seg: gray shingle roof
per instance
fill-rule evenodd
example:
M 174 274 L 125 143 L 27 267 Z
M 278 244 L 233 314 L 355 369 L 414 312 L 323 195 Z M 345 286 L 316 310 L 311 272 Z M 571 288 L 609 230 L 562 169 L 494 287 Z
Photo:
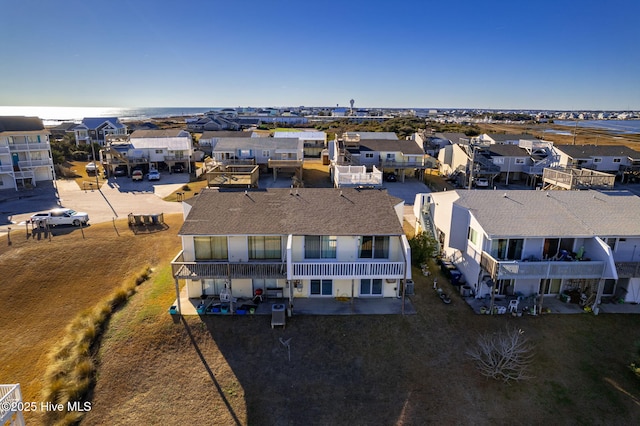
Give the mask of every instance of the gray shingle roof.
M 520 147 L 516 145 L 508 144 L 493 144 L 488 147 L 491 156 L 498 156 L 521 157 L 529 157 L 528 153 L 525 149 Z
M 581 236 L 640 236 L 640 223 L 638 216 L 640 209 L 640 198 L 627 191 L 550 191 L 516 190 L 507 191 L 491 190 L 456 191 L 460 198 L 454 204 L 467 208 L 491 237 L 502 236 L 540 237 Z M 434 199 L 439 196 L 436 192 Z
M 177 137 L 181 136 L 180 133 L 186 131 L 185 129 L 141 129 L 133 132 L 129 137 L 133 139 L 138 138 L 162 138 Z
M 382 235 L 400 235 L 404 232 L 394 207 L 403 201 L 382 190 L 360 190 L 349 188 L 338 189 L 326 188 L 301 188 L 299 189 L 271 189 L 252 191 L 237 191 L 229 192 L 212 189 L 205 189 L 197 196 L 187 201 L 192 207 L 179 233 L 181 235 Z
M 302 147 L 302 143 L 299 139 L 285 138 L 273 138 L 269 137 L 247 138 L 232 137 L 228 138 L 220 138 L 212 152 L 220 152 L 233 151 L 237 149 L 269 149 L 296 150 Z
M 640 159 L 640 152 L 634 150 L 624 145 L 555 145 L 555 148 L 565 153 L 572 158 L 585 158 L 605 156 L 610 157 L 620 157 L 636 159 Z
M 384 151 L 393 151 L 402 152 L 403 154 L 416 155 L 424 155 L 424 151 L 414 140 L 395 140 L 373 139 L 360 140 L 360 151 L 373 151 L 377 152 Z
M 35 131 L 44 130 L 44 126 L 41 119 L 36 117 L 14 116 L 0 116 L 0 132 L 14 132 Z

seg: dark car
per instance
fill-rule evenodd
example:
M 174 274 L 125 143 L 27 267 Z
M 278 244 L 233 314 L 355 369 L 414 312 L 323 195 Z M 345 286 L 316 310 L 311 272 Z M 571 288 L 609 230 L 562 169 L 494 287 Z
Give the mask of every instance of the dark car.
M 173 173 L 182 173 L 184 170 L 184 166 L 181 164 L 176 164 L 171 168 Z
M 116 177 L 121 176 L 126 176 L 127 174 L 127 170 L 126 166 L 117 166 L 114 171 L 114 174 Z
M 385 176 L 385 181 L 390 182 L 395 182 L 397 181 L 397 177 L 395 173 L 387 173 Z

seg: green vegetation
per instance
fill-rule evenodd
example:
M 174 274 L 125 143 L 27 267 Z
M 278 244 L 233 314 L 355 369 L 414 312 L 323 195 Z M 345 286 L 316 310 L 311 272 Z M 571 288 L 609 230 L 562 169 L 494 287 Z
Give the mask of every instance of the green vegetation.
M 408 240 L 411 249 L 412 265 L 417 266 L 436 256 L 438 252 L 438 245 L 436 240 L 429 234 L 423 232 Z
M 368 132 L 393 132 L 397 134 L 398 138 L 403 139 L 412 134 L 425 127 L 425 120 L 415 117 L 398 117 L 379 122 L 360 122 L 354 118 L 345 118 L 325 123 L 318 124 L 314 127 L 320 131 L 341 134 L 345 132 L 353 132 L 357 131 Z

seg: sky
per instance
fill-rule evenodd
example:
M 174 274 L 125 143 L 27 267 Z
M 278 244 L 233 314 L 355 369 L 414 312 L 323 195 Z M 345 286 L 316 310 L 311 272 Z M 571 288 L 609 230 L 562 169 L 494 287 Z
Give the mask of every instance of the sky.
M 344 0 L 299 1 L 279 0 L 109 0 L 0 0 L 0 106 L 145 107 L 348 106 L 350 98 L 360 108 L 465 108 L 581 110 L 640 110 L 640 2 L 636 0 L 582 1 L 569 0 L 449 1 L 415 0 L 378 1 Z

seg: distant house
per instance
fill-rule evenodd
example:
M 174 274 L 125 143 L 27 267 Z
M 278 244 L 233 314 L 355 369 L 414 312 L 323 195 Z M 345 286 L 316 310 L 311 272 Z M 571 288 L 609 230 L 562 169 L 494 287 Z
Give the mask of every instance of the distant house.
M 305 157 L 319 157 L 323 149 L 326 149 L 327 137 L 326 132 L 317 131 L 289 132 L 285 131 L 276 131 L 273 135 L 274 138 L 299 138 L 303 143 L 304 153 Z
M 117 136 L 108 137 L 106 146 L 101 152 L 102 160 L 107 170 L 114 172 L 119 167 L 126 167 L 129 176 L 134 168 L 139 168 L 146 172 L 151 168 L 172 170 L 177 165 L 190 172 L 193 153 L 193 147 L 191 134 L 185 130 L 177 129 L 166 129 L 164 130 L 138 130 L 128 136 L 121 137 Z
M 108 135 L 122 136 L 127 134 L 127 126 L 120 122 L 117 117 L 100 117 L 98 118 L 84 118 L 81 124 L 78 125 L 73 129 L 75 134 L 76 145 L 96 143 L 103 145 L 105 144 L 105 137 Z
M 233 137 L 235 138 L 219 138 L 216 144 L 212 149 L 212 158 L 215 165 L 248 165 L 253 164 L 261 166 L 263 172 L 271 168 L 275 178 L 278 171 L 285 170 L 293 171 L 301 180 L 304 156 L 303 143 L 300 139 L 291 138 L 254 137 L 248 138 Z
M 506 183 L 522 180 L 528 172 L 529 168 L 532 164 L 532 160 L 530 155 L 527 150 L 516 145 L 506 144 L 508 145 L 494 144 L 487 148 L 490 159 L 499 169 L 493 177 L 493 181 L 497 181 L 498 176 L 500 181 Z
M 49 140 L 50 132 L 45 129 L 41 119 L 35 117 L 13 116 L 0 116 L 0 189 L 6 189 L 11 188 L 16 190 L 31 186 L 37 186 L 37 182 L 49 182 L 55 179 L 54 169 Z
M 640 223 L 632 212 L 640 212 L 640 198 L 626 191 L 533 191 L 529 190 L 509 191 L 479 191 L 457 190 L 417 195 L 414 211 L 420 220 L 422 229 L 432 232 L 440 242 L 445 257 L 453 261 L 463 273 L 476 298 L 490 297 L 492 293 L 497 297 L 535 296 L 554 297 L 575 292 L 591 299 L 590 306 L 598 307 L 603 298 L 618 295 L 629 302 L 640 303 Z
M 640 166 L 640 152 L 634 150 L 624 145 L 554 145 L 554 151 L 559 158 L 559 165 L 563 167 L 573 167 L 586 168 L 603 172 L 617 174 L 632 166 L 636 167 Z
M 49 128 L 50 134 L 51 139 L 59 140 L 64 139 L 65 136 L 69 134 L 71 135 L 75 135 L 74 129 L 77 125 L 77 123 L 69 122 L 64 122 Z
M 403 201 L 378 190 L 372 191 L 350 189 L 301 188 L 233 192 L 204 189 L 199 195 L 185 202 L 184 223 L 178 234 L 182 237 L 182 249 L 171 263 L 177 290 L 183 285 L 188 298 L 215 297 L 228 293 L 234 298 L 250 300 L 257 294 L 262 294 L 279 303 L 285 303 L 295 311 L 296 299 L 315 299 L 320 303 L 338 298 L 397 298 L 402 296 L 403 283 L 411 279 L 411 251 L 402 227 Z
M 212 149 L 216 146 L 218 141 L 222 138 L 249 138 L 253 136 L 253 132 L 237 131 L 204 131 L 200 137 L 198 143 L 201 150 L 205 151 L 208 155 L 212 155 Z

